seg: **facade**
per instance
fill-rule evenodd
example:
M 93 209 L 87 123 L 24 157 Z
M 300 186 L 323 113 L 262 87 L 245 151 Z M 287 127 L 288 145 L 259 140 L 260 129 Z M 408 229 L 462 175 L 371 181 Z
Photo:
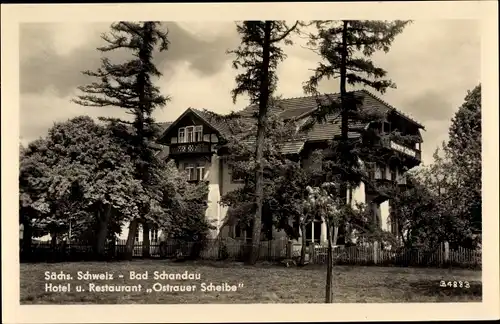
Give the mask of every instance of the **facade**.
M 174 160 L 179 169 L 187 171 L 188 181 L 207 181 L 209 185 L 208 204 L 206 216 L 216 228 L 211 234 L 214 238 L 219 236 L 240 239 L 245 238 L 246 233 L 237 225 L 228 220 L 227 209 L 219 204 L 220 197 L 241 186 L 241 182 L 231 171 L 225 162 L 225 157 L 218 152 L 219 145 L 229 133 L 227 127 L 213 116 L 203 111 L 189 108 L 172 123 L 163 123 L 164 130 L 158 142 L 163 147 L 159 153 L 161 158 Z M 383 123 L 358 124 L 354 126 L 384 132 L 397 131 L 405 135 L 413 135 L 416 139 L 411 146 L 393 142 L 386 143 L 387 150 L 397 151 L 400 156 L 397 163 L 389 161 L 376 165 L 372 164 L 366 165 L 374 181 L 382 183 L 387 182 L 394 182 L 405 186 L 405 172 L 421 163 L 421 145 L 422 141 L 420 130 L 424 128 L 421 124 L 404 115 L 384 101 L 365 90 L 355 92 L 362 100 L 362 109 L 376 110 L 385 116 Z M 328 150 L 327 142 L 340 136 L 340 117 L 331 115 L 327 117 L 327 122 L 315 125 L 301 136 L 301 140 L 286 143 L 283 149 L 285 154 L 292 155 L 299 159 L 304 167 L 308 166 L 312 152 L 318 149 Z M 374 216 L 381 229 L 397 234 L 397 225 L 390 220 L 391 199 L 376 193 L 367 185 L 362 184 L 352 191 L 352 203 L 360 202 L 368 204 L 373 211 Z M 285 119 L 293 119 L 300 123 L 308 120 L 317 108 L 317 97 L 301 97 L 299 98 L 283 99 L 277 102 L 275 112 Z M 310 225 L 305 234 L 308 239 L 320 244 L 326 242 L 326 224 L 319 220 Z M 153 243 L 160 239 L 162 231 L 152 230 L 149 237 Z M 250 116 L 258 108 L 251 106 L 243 110 L 239 115 Z M 124 226 L 120 239 L 126 239 L 128 234 L 128 226 Z M 285 236 L 284 232 L 274 231 L 273 239 Z M 142 232 L 139 226 L 136 240 L 142 242 Z M 328 95 L 330 99 L 339 95 Z M 354 132 L 349 136 L 358 136 Z

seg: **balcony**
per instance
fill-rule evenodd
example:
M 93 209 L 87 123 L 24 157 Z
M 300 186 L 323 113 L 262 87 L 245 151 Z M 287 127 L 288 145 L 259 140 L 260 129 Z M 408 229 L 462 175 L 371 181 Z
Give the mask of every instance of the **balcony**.
M 170 150 L 169 154 L 171 155 L 194 154 L 209 154 L 212 152 L 211 148 L 211 144 L 207 142 L 193 142 L 189 143 L 180 143 L 170 144 Z
M 407 178 L 406 174 L 402 174 L 388 173 L 385 170 L 375 167 L 373 171 L 368 171 L 369 184 L 365 189 L 368 194 L 373 195 L 375 200 L 380 202 L 386 199 L 391 197 L 393 190 L 395 190 L 396 186 L 403 188 L 407 185 Z

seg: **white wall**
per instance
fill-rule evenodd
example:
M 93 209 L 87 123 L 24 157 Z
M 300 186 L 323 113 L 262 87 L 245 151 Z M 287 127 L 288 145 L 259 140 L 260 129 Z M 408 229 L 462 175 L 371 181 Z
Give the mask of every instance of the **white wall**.
M 387 200 L 382 203 L 381 203 L 379 207 L 380 211 L 381 221 L 381 229 L 386 231 L 390 231 L 391 227 L 390 225 L 389 212 L 389 200 Z
M 228 193 L 241 187 L 244 184 L 237 182 L 231 182 L 231 171 L 224 158 L 225 157 L 220 157 L 219 162 L 221 166 L 219 168 L 219 178 L 221 195 L 224 195 Z M 221 225 L 224 225 L 227 215 L 228 207 L 224 206 L 220 206 L 220 215 Z M 224 228 L 221 228 L 221 235 L 226 236 L 230 233 L 229 229 L 226 225 Z
M 129 227 L 129 222 L 126 222 L 122 227 L 122 233 L 118 235 L 118 239 L 121 240 L 126 240 L 128 239 Z M 143 232 L 142 227 L 143 226 L 139 225 L 137 230 L 138 234 L 138 241 L 141 242 L 143 241 Z M 159 241 L 162 235 L 162 230 L 159 229 L 158 232 L 157 237 Z M 153 237 L 151 229 L 149 234 L 150 238 L 150 242 L 154 242 L 152 241 Z
M 351 191 L 352 197 L 352 201 L 351 206 L 354 207 L 355 207 L 357 203 L 366 203 L 365 185 L 362 181 L 361 184 L 357 187 L 352 189 L 352 193 Z
M 207 219 L 211 224 L 211 225 L 217 227 L 211 231 L 210 236 L 212 238 L 216 238 L 219 232 L 221 226 L 222 221 L 220 213 L 221 207 L 219 203 L 221 198 L 220 194 L 219 181 L 219 168 L 220 158 L 217 154 L 213 154 L 211 159 L 211 163 L 209 168 L 205 175 L 205 180 L 209 181 L 208 190 L 209 188 L 208 199 L 208 206 L 205 214 Z

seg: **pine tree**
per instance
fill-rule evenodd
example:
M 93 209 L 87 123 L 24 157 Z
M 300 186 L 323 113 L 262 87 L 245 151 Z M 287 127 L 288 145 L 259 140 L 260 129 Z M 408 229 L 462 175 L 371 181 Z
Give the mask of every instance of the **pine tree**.
M 169 42 L 167 33 L 162 31 L 159 22 L 122 22 L 111 24 L 110 32 L 102 36 L 107 45 L 97 49 L 104 53 L 117 50 L 127 50 L 135 57 L 125 62 L 114 64 L 107 58 L 102 58 L 101 67 L 94 71 L 83 71 L 85 75 L 99 79 L 99 81 L 78 88 L 85 94 L 72 101 L 84 106 L 101 107 L 111 106 L 122 108 L 134 116 L 133 122 L 117 119 L 105 119 L 116 125 L 118 130 L 120 125 L 127 125 L 126 129 L 122 128 L 121 136 L 126 137 L 126 143 L 136 161 L 136 177 L 143 182 L 144 187 L 154 186 L 155 177 L 151 175 L 155 167 L 154 151 L 149 144 L 154 140 L 157 131 L 152 114 L 155 109 L 165 105 L 169 98 L 160 94 L 159 89 L 153 83 L 152 78 L 161 76 L 160 72 L 153 63 L 153 55 L 155 50 L 164 51 L 168 49 Z M 131 258 L 135 236 L 139 222 L 142 222 L 145 240 L 143 253 L 149 256 L 149 223 L 145 218 L 131 220 L 127 242 L 127 252 Z M 140 215 L 147 215 L 150 210 L 149 202 L 145 201 L 142 205 Z
M 297 29 L 298 21 L 291 28 L 283 21 L 245 21 L 237 25 L 237 31 L 241 38 L 241 43 L 237 49 L 229 52 L 236 55 L 232 66 L 237 70 L 243 71 L 235 77 L 236 87 L 232 90 L 233 102 L 241 95 L 246 94 L 250 97 L 250 103 L 258 105 L 256 148 L 255 147 L 256 171 L 255 197 L 256 211 L 252 228 L 252 245 L 247 262 L 253 264 L 257 261 L 259 249 L 261 230 L 262 205 L 264 190 L 264 179 L 263 150 L 267 124 L 269 107 L 272 102 L 272 96 L 277 84 L 277 75 L 276 70 L 279 63 L 286 57 L 280 44 L 291 44 L 289 37 L 291 33 Z
M 331 161 L 335 166 L 336 176 L 338 177 L 342 204 L 347 205 L 349 186 L 361 181 L 362 177 L 362 167 L 359 162 L 362 150 L 356 150 L 355 146 L 360 146 L 354 141 L 350 141 L 348 135 L 349 131 L 356 131 L 349 128 L 349 120 L 373 120 L 380 117 L 357 110 L 361 102 L 347 91 L 347 85 L 360 85 L 374 89 L 382 93 L 388 88 L 396 86 L 391 80 L 386 78 L 387 71 L 376 66 L 370 58 L 375 52 L 381 50 L 388 52 L 395 37 L 402 32 L 404 28 L 409 22 L 405 21 L 388 22 L 384 21 L 362 21 L 344 20 L 342 21 L 316 21 L 312 23 L 316 28 L 316 32 L 310 35 L 309 45 L 322 59 L 315 71 L 314 75 L 306 82 L 304 88 L 305 92 L 313 94 L 319 94 L 317 88 L 320 81 L 324 79 L 340 78 L 340 102 L 331 102 L 320 105 L 320 110 L 317 116 L 320 121 L 328 114 L 340 113 L 341 123 L 341 139 L 335 143 L 334 152 L 335 161 Z M 333 303 L 332 277 L 333 271 L 332 248 L 329 243 L 326 303 Z M 336 227 L 341 226 L 337 222 Z

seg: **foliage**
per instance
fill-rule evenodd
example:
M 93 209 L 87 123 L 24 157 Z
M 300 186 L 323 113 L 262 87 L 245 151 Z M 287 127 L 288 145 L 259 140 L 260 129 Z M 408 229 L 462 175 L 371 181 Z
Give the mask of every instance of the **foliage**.
M 455 175 L 453 186 L 448 188 L 449 194 L 454 196 L 453 205 L 458 213 L 465 213 L 464 217 L 468 219 L 469 225 L 474 232 L 481 232 L 482 217 L 481 213 L 482 207 L 482 162 L 481 107 L 481 85 L 477 85 L 472 91 L 468 91 L 467 95 L 463 104 L 458 110 L 453 118 L 449 131 L 450 138 L 447 144 L 446 150 L 449 155 L 450 163 Z
M 320 80 L 341 78 L 340 100 L 328 97 L 324 100 L 318 100 L 318 109 L 312 122 L 325 123 L 327 115 L 339 115 L 341 120 L 341 140 L 334 143 L 332 156 L 340 157 L 335 161 L 330 161 L 330 168 L 336 175 L 340 176 L 340 181 L 350 183 L 351 186 L 357 186 L 363 179 L 362 173 L 363 167 L 359 161 L 370 161 L 378 158 L 387 160 L 388 156 L 380 157 L 381 149 L 377 149 L 376 144 L 380 144 L 381 140 L 374 132 L 368 133 L 363 129 L 359 129 L 353 126 L 360 123 L 375 122 L 383 120 L 385 116 L 379 112 L 361 109 L 363 103 L 361 98 L 355 96 L 354 92 L 347 92 L 345 85 L 363 85 L 374 89 L 382 93 L 388 88 L 396 86 L 391 80 L 386 78 L 387 71 L 375 65 L 370 57 L 377 51 L 388 52 L 395 37 L 400 33 L 409 22 L 405 21 L 388 22 L 384 21 L 314 21 L 310 24 L 316 27 L 316 32 L 309 35 L 309 45 L 313 51 L 319 55 L 322 60 L 314 71 L 314 75 L 304 84 L 304 92 L 319 95 L 317 90 Z M 349 139 L 348 132 L 357 133 L 361 136 L 362 141 Z
M 362 98 L 356 96 L 354 92 L 348 92 L 346 87 L 348 84 L 352 86 L 360 85 L 374 89 L 382 93 L 395 85 L 391 80 L 386 78 L 387 71 L 375 65 L 370 57 L 377 51 L 388 52 L 395 37 L 400 33 L 409 22 L 405 21 L 388 22 L 384 21 L 313 21 L 310 25 L 315 26 L 315 32 L 309 35 L 309 45 L 313 51 L 319 55 L 321 59 L 313 75 L 304 85 L 304 91 L 317 96 L 318 109 L 310 123 L 304 126 L 309 129 L 315 123 L 325 123 L 328 115 L 339 116 L 341 127 L 341 133 L 340 140 L 332 138 L 331 154 L 329 154 L 325 164 L 326 179 L 330 180 L 335 179 L 339 184 L 338 194 L 344 197 L 343 204 L 350 204 L 349 200 L 348 189 L 356 187 L 362 182 L 375 189 L 379 189 L 366 172 L 365 163 L 380 162 L 384 164 L 398 159 L 398 154 L 384 149 L 383 142 L 396 137 L 401 141 L 410 141 L 415 139 L 403 138 L 402 134 L 394 134 L 384 135 L 358 126 L 382 121 L 387 117 L 379 112 L 361 108 L 363 104 Z M 327 95 L 321 96 L 317 90 L 320 80 L 340 78 L 340 98 L 333 98 Z M 349 133 L 357 135 L 350 138 Z M 378 232 L 374 226 L 373 231 Z
M 324 61 L 319 63 L 313 75 L 305 85 L 305 92 L 316 93 L 319 82 L 325 78 L 332 79 L 341 77 L 341 69 L 346 68 L 345 78 L 347 83 L 354 86 L 360 84 L 374 89 L 383 93 L 388 88 L 394 88 L 395 84 L 390 79 L 386 79 L 387 71 L 377 66 L 370 58 L 375 52 L 380 51 L 388 52 L 396 36 L 402 32 L 408 21 L 347 20 L 342 21 L 314 21 L 310 24 L 315 27 L 316 32 L 310 34 L 309 45 Z
M 169 98 L 161 95 L 158 87 L 153 84 L 152 77 L 160 77 L 161 73 L 153 63 L 153 55 L 155 50 L 164 51 L 168 49 L 169 42 L 167 33 L 162 31 L 159 22 L 150 21 L 144 22 L 126 22 L 122 21 L 111 25 L 109 33 L 102 36 L 107 45 L 96 49 L 104 54 L 111 51 L 129 51 L 133 58 L 122 63 L 114 64 L 106 57 L 102 59 L 101 67 L 94 71 L 83 71 L 85 75 L 101 80 L 79 88 L 84 93 L 73 101 L 81 105 L 98 107 L 113 106 L 122 108 L 134 116 L 133 122 L 117 119 L 104 118 L 116 126 L 120 124 L 130 126 L 121 130 L 120 136 L 125 140 L 129 153 L 133 158 L 135 166 L 135 178 L 141 181 L 144 189 L 150 199 L 145 199 L 139 207 L 141 216 L 140 220 L 144 225 L 148 225 L 153 215 L 157 215 L 157 203 L 161 194 L 158 165 L 154 150 L 151 146 L 157 135 L 158 129 L 154 122 L 152 115 L 155 109 L 165 105 Z M 127 248 L 131 258 L 133 245 L 138 219 L 134 219 L 130 227 Z M 145 241 L 144 252 L 149 254 L 149 241 Z M 155 218 L 152 223 L 163 222 Z
M 245 94 L 249 96 L 251 104 L 260 104 L 263 99 L 267 102 L 276 88 L 278 79 L 276 71 L 278 66 L 286 57 L 285 53 L 280 46 L 281 44 L 292 45 L 289 35 L 298 27 L 298 21 L 292 26 L 288 26 L 285 21 L 244 21 L 236 25 L 237 31 L 241 38 L 241 45 L 235 50 L 229 51 L 230 54 L 234 54 L 236 57 L 233 62 L 233 69 L 244 71 L 236 76 L 236 86 L 232 91 L 233 100 L 236 101 L 237 97 Z M 266 78 L 262 77 L 266 74 Z
M 232 90 L 233 102 L 241 95 L 246 94 L 250 97 L 250 103 L 258 105 L 257 126 L 255 153 L 255 161 L 257 165 L 255 176 L 255 194 L 254 198 L 256 209 L 253 221 L 252 248 L 247 261 L 252 264 L 256 262 L 259 249 L 261 223 L 264 194 L 264 179 L 263 150 L 268 120 L 269 103 L 277 83 L 277 77 L 276 70 L 279 63 L 284 60 L 285 54 L 279 46 L 282 42 L 289 45 L 292 41 L 287 37 L 296 29 L 298 22 L 292 27 L 287 26 L 286 21 L 245 21 L 237 24 L 237 31 L 241 38 L 241 42 L 238 48 L 229 52 L 236 55 L 232 66 L 241 72 L 236 76 L 236 87 Z
M 348 204 L 348 193 L 349 187 L 357 186 L 364 179 L 362 161 L 369 161 L 374 152 L 367 149 L 369 157 L 358 155 L 353 146 L 354 141 L 349 139 L 350 126 L 352 119 L 357 120 L 362 119 L 359 113 L 360 102 L 353 94 L 347 92 L 347 85 L 360 85 L 372 88 L 383 93 L 387 88 L 396 86 L 389 79 L 385 79 L 387 72 L 383 69 L 375 66 L 370 57 L 378 50 L 388 51 L 392 42 L 397 34 L 401 33 L 408 22 L 400 21 L 390 22 L 380 21 L 345 20 L 341 21 L 315 21 L 310 24 L 316 26 L 316 33 L 311 33 L 309 45 L 325 62 L 319 62 L 314 74 L 303 87 L 306 92 L 318 95 L 318 83 L 323 79 L 340 78 L 340 102 L 318 103 L 320 113 L 316 116 L 316 120 L 322 122 L 321 117 L 334 113 L 340 113 L 341 127 L 340 141 L 335 142 L 333 149 L 334 160 L 329 165 L 330 173 L 329 178 L 335 178 L 339 186 L 327 186 L 326 191 L 335 188 L 336 193 L 341 197 L 340 206 Z M 333 280 L 333 270 L 332 244 L 329 238 L 326 303 L 330 303 L 333 299 L 333 293 L 331 284 Z M 331 238 L 330 227 L 328 233 Z M 344 241 L 348 233 L 344 234 Z M 363 136 L 363 130 L 359 130 Z
M 169 237 L 190 242 L 202 241 L 207 238 L 208 231 L 214 228 L 206 219 L 205 212 L 207 205 L 208 186 L 206 182 L 193 183 L 187 183 L 185 174 L 178 171 L 173 161 L 169 161 L 166 166 L 168 172 L 165 176 L 165 180 L 164 184 L 168 189 L 165 193 L 163 204 L 168 212 L 168 222 L 163 225 L 163 228 Z
M 133 178 L 134 169 L 130 156 L 125 153 L 120 144 L 114 137 L 109 127 L 104 127 L 97 124 L 89 117 L 77 117 L 65 122 L 57 123 L 50 129 L 47 137 L 31 143 L 22 151 L 20 163 L 20 217 L 29 217 L 34 224 L 44 227 L 53 232 L 67 231 L 69 218 L 76 219 L 75 225 L 92 224 L 97 221 L 104 221 L 105 214 L 108 209 L 112 211 L 111 218 L 118 222 L 126 218 L 136 217 L 138 213 L 138 203 L 145 199 L 144 192 L 139 182 Z
M 433 156 L 434 160 L 432 164 L 424 166 L 413 172 L 409 180 L 409 188 L 405 191 L 395 191 L 395 198 L 393 202 L 398 211 L 397 218 L 400 233 L 405 233 L 401 236 L 406 247 L 422 246 L 430 250 L 440 242 L 447 241 L 453 245 L 473 248 L 479 243 L 474 234 L 481 232 L 481 122 L 480 107 L 481 90 L 480 85 L 466 95 L 464 104 L 457 111 L 450 127 L 450 139 L 448 143 L 443 143 L 441 149 L 437 149 Z
M 467 94 L 464 104 L 460 107 L 452 120 L 450 128 L 450 139 L 447 143 L 443 143 L 441 150 L 436 150 L 433 164 L 422 168 L 416 173 L 417 179 L 428 192 L 433 201 L 432 213 L 423 219 L 431 219 L 428 224 L 417 224 L 412 226 L 412 230 L 424 231 L 427 242 L 431 236 L 440 241 L 447 240 L 452 244 L 470 248 L 477 246 L 476 234 L 481 232 L 481 118 L 481 86 L 479 85 Z M 438 224 L 441 231 L 436 233 Z M 433 234 L 428 233 L 430 230 Z
M 264 191 L 262 221 L 264 231 L 269 233 L 273 225 L 280 230 L 284 230 L 292 237 L 297 237 L 298 233 L 289 223 L 299 217 L 301 208 L 300 204 L 306 184 L 306 174 L 297 161 L 293 160 L 283 152 L 284 146 L 297 138 L 295 123 L 284 121 L 274 114 L 270 114 L 269 119 L 270 126 L 266 133 L 263 151 L 264 179 Z M 256 209 L 255 198 L 255 176 L 257 165 L 254 152 L 255 143 L 256 124 L 253 119 L 240 118 L 227 121 L 228 125 L 232 127 L 234 135 L 228 137 L 224 145 L 225 153 L 225 163 L 232 174 L 237 174 L 243 181 L 238 188 L 223 195 L 221 199 L 222 204 L 229 207 L 229 216 L 235 221 L 239 222 L 242 227 L 251 228 Z

